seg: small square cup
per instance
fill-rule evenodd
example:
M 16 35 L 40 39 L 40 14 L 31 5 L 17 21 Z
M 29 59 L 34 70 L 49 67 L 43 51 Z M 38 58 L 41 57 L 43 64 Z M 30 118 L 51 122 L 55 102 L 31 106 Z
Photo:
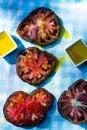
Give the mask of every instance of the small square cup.
M 3 58 L 4 57 L 13 51 L 17 48 L 17 44 L 15 42 L 12 38 L 7 31 L 4 31 L 0 33 L 0 58 Z
M 79 40 L 67 48 L 66 49 L 67 54 L 69 58 L 73 65 L 74 64 L 76 66 L 78 66 L 85 62 L 86 60 L 87 62 L 87 48 L 84 42 L 82 41 L 84 40 L 79 39 L 81 40 Z

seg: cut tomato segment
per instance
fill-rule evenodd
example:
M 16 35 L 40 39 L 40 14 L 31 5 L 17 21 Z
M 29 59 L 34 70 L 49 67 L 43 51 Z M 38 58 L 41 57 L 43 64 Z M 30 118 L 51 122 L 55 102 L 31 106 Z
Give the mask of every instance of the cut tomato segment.
M 86 122 L 87 122 L 87 82 L 81 79 L 77 81 L 70 87 L 69 87 L 68 91 L 64 91 L 62 95 L 60 97 L 58 103 L 58 108 L 62 116 L 69 120 L 75 124 Z
M 37 89 L 33 91 L 33 95 L 37 103 L 39 103 L 42 107 L 43 105 L 44 110 L 48 110 L 51 106 L 53 101 L 53 96 L 44 89 L 42 87 L 41 89 Z
M 45 119 L 47 110 L 49 109 L 52 104 L 53 100 L 51 100 L 53 97 L 49 92 L 44 89 L 37 89 L 34 91 L 29 95 L 24 92 L 20 91 L 18 91 L 10 95 L 7 100 L 3 108 L 4 115 L 7 121 L 8 121 L 14 125 L 19 126 L 33 126 L 37 125 L 43 121 Z M 43 96 L 44 95 L 46 94 L 49 95 L 49 99 Z M 38 98 L 38 94 L 36 97 L 36 92 L 39 92 L 40 96 Z M 46 104 L 44 107 L 43 103 Z M 43 94 L 40 93 L 43 92 Z M 48 104 L 49 101 L 49 106 Z
M 56 62 L 56 58 L 51 54 L 47 52 L 43 52 L 39 50 L 40 49 L 33 47 L 31 47 L 26 49 L 18 55 L 16 65 L 16 69 L 18 74 L 21 79 L 31 84 L 38 84 L 45 80 L 50 74 L 53 70 L 55 66 Z
M 31 12 L 19 25 L 17 29 L 18 34 L 23 38 L 29 40 L 31 42 L 36 42 L 38 44 L 44 46 L 42 45 L 47 45 L 57 40 L 59 37 L 61 29 L 59 20 L 55 13 L 51 10 L 47 8 L 41 7 L 42 8 L 38 8 Z

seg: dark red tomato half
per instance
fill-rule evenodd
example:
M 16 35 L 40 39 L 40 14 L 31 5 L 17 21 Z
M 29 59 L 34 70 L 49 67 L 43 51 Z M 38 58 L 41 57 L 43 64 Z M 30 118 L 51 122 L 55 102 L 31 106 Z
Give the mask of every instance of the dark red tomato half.
M 65 118 L 69 120 L 75 124 L 84 123 L 82 122 L 87 122 L 87 82 L 81 79 L 77 81 L 70 87 L 69 88 L 68 90 L 63 92 L 58 101 L 58 109 L 61 115 Z
M 17 29 L 17 31 L 21 38 L 22 37 L 24 39 L 25 39 L 31 42 L 34 42 L 42 46 L 45 45 L 47 45 L 57 40 L 58 39 L 59 39 L 61 28 L 60 24 L 59 19 L 53 11 L 47 8 L 41 7 L 39 8 L 38 8 L 32 11 L 19 25 Z
M 53 71 L 55 67 L 56 63 L 56 58 L 51 54 L 45 51 L 41 51 L 41 50 L 35 47 L 30 47 L 21 52 L 19 54 L 17 57 L 16 64 L 16 68 L 18 76 L 24 81 L 33 85 L 35 85 L 39 84 L 43 81 L 48 78 Z
M 45 119 L 48 108 L 49 110 L 53 102 L 53 97 L 47 90 L 40 88 L 38 89 L 37 89 L 30 94 L 31 95 L 24 93 L 26 92 L 20 91 L 15 92 L 8 97 L 6 102 L 3 108 L 3 112 L 6 119 L 6 120 L 14 125 L 19 126 L 35 126 L 39 124 Z M 49 95 L 49 97 L 48 97 L 44 95 Z M 42 93 L 43 91 L 43 95 Z M 38 95 L 39 94 L 41 95 Z

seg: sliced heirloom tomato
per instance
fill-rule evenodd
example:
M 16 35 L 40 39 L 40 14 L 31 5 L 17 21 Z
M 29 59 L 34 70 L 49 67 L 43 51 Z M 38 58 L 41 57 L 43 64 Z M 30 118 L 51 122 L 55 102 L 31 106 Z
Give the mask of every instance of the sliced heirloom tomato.
M 34 42 L 38 44 L 44 46 L 42 45 L 47 45 L 57 40 L 59 37 L 61 29 L 59 20 L 55 13 L 51 10 L 47 8 L 41 7 L 39 8 L 38 8 L 31 12 L 19 25 L 17 29 L 17 31 L 21 38 L 22 37 L 24 39 L 31 41 L 29 42 Z
M 77 124 L 87 122 L 87 82 L 81 79 L 77 81 L 70 87 L 69 88 L 68 90 L 63 92 L 58 101 L 58 109 L 61 115 L 65 118 L 69 120 L 75 124 Z
M 7 121 L 8 121 L 13 124 L 17 126 L 23 126 L 24 124 L 24 119 L 25 113 L 24 115 L 25 109 L 25 100 L 27 96 L 27 94 L 21 91 L 16 91 L 18 92 L 15 92 L 9 96 L 5 104 L 3 109 L 4 115 Z
M 37 89 L 30 94 L 30 95 L 22 91 L 17 91 L 10 95 L 7 99 L 5 105 L 4 103 L 3 112 L 5 117 L 7 121 L 13 124 L 14 125 L 23 127 L 21 126 L 35 126 L 39 124 L 46 118 L 46 114 L 48 110 L 51 106 L 53 102 L 53 97 L 47 90 L 40 88 L 38 89 Z M 41 94 L 39 98 L 39 96 L 37 96 L 37 92 L 39 92 L 39 95 L 42 91 L 43 93 L 43 95 Z M 43 96 L 44 95 L 49 95 L 49 97 L 43 98 Z M 45 106 L 43 105 L 44 103 L 45 105 Z M 41 96 L 42 95 L 42 98 Z
M 22 80 L 33 85 L 35 85 L 39 84 L 47 78 L 53 71 L 55 67 L 56 63 L 56 58 L 51 54 L 45 51 L 42 52 L 42 51 L 35 47 L 30 47 L 26 49 L 20 53 L 19 54 L 16 61 L 16 67 L 17 73 Z
M 42 106 L 43 106 L 44 110 L 46 111 L 51 107 L 53 100 L 53 96 L 48 92 L 44 89 L 43 88 L 39 88 L 35 90 L 32 92 L 33 97 L 35 98 L 36 102 Z

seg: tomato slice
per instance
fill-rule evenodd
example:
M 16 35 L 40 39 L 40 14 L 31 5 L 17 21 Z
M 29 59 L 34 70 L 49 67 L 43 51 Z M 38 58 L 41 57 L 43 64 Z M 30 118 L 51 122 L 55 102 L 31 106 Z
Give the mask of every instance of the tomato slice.
M 51 74 L 54 69 L 56 62 L 56 58 L 51 54 L 46 52 L 42 52 L 42 51 L 35 47 L 30 47 L 26 49 L 18 55 L 16 65 L 17 74 L 18 74 L 20 78 L 26 82 L 30 83 L 31 84 L 35 85 L 39 84 L 43 81 Z
M 30 41 L 30 42 L 34 42 L 38 44 L 44 46 L 42 45 L 47 45 L 57 40 L 58 39 L 59 39 L 61 28 L 60 24 L 59 19 L 53 11 L 47 8 L 41 7 L 39 8 L 38 8 L 31 12 L 19 25 L 17 29 L 17 31 L 21 38 L 22 37 L 24 39 L 26 39 Z

